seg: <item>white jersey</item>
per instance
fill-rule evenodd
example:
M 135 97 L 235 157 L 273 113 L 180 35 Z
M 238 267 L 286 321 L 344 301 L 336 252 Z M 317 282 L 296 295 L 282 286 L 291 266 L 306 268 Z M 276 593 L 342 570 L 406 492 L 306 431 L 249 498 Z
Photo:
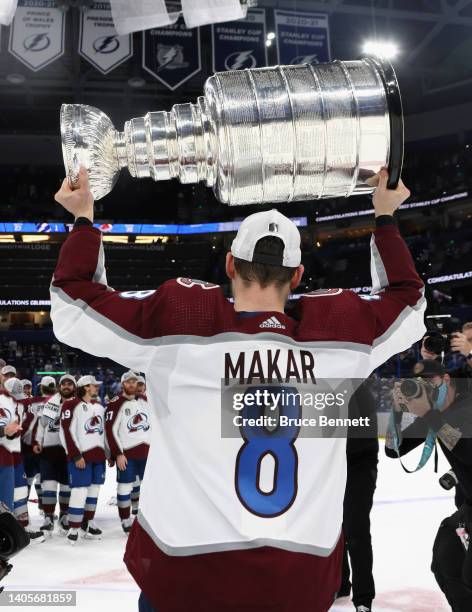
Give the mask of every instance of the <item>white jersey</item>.
M 227 402 L 237 386 L 257 392 L 269 382 L 283 389 L 309 386 L 314 394 L 323 379 L 363 379 L 391 356 L 408 348 L 424 335 L 424 287 L 407 248 L 392 219 L 380 219 L 371 243 L 373 294 L 367 301 L 352 291 L 339 288 L 301 295 L 293 316 L 277 311 L 241 313 L 226 299 L 220 287 L 184 277 L 164 283 L 156 291 L 118 292 L 107 286 L 100 232 L 92 227 L 75 227 L 62 247 L 51 287 L 51 315 L 57 339 L 98 356 L 111 358 L 129 368 L 146 373 L 150 403 L 156 416 L 141 496 L 138 523 L 128 542 L 128 567 L 136 579 L 157 588 L 153 603 L 161 598 L 166 575 L 178 581 L 179 571 L 195 572 L 213 562 L 214 572 L 207 572 L 208 581 L 235 585 L 234 569 L 226 571 L 234 556 L 249 563 L 256 558 L 249 549 L 266 548 L 261 554 L 283 551 L 287 566 L 273 563 L 262 578 L 261 589 L 270 600 L 273 583 L 284 582 L 283 567 L 290 567 L 291 576 L 311 576 L 311 558 L 329 567 L 340 542 L 346 475 L 346 438 L 302 436 L 299 426 L 288 427 L 285 438 L 267 437 L 262 426 L 248 424 L 233 428 L 230 435 L 222 436 L 222 421 L 235 413 Z M 300 597 L 298 580 L 284 585 L 293 600 Z M 301 413 L 303 406 L 296 403 L 279 417 Z M 152 571 L 154 558 L 161 564 L 164 572 Z M 318 609 L 313 601 L 302 610 Z M 175 558 L 187 556 L 185 565 Z M 277 610 L 276 601 L 267 606 Z M 270 403 L 264 408 L 282 407 Z M 182 596 L 172 590 L 173 598 Z
M 106 443 L 112 457 L 125 453 L 127 457 L 136 458 L 146 458 L 151 438 L 151 417 L 147 400 L 143 395 L 131 400 L 122 395 L 113 399 L 107 406 L 105 420 Z
M 33 431 L 39 418 L 42 414 L 43 408 L 49 397 L 39 397 L 39 396 L 24 400 L 25 412 L 25 422 L 22 437 L 23 444 L 27 446 L 32 446 L 33 440 Z
M 104 450 L 105 446 L 104 429 L 104 407 L 98 402 L 86 402 L 78 398 L 74 398 L 63 403 L 61 410 L 60 439 L 69 459 L 73 459 L 78 456 L 82 455 L 86 460 L 93 461 L 100 461 L 104 460 L 105 456 Z
M 57 446 L 62 446 L 60 435 L 60 414 L 63 401 L 59 392 L 50 397 L 43 407 L 41 417 L 37 421 L 33 435 L 34 441 L 41 445 L 41 447 L 45 448 Z
M 17 401 L 10 395 L 0 390 L 0 427 L 4 427 L 10 423 L 15 422 L 21 422 L 21 417 Z M 21 448 L 21 440 L 19 435 L 16 436 L 10 439 L 5 435 L 0 437 L 0 465 L 9 465 L 11 461 L 11 454 L 20 452 Z

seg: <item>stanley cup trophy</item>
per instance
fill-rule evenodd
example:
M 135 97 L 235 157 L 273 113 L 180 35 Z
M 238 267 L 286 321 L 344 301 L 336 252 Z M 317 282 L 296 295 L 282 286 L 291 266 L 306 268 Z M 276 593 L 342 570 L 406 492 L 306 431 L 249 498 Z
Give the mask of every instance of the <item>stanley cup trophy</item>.
M 384 165 L 389 169 L 389 187 L 395 188 L 400 176 L 403 157 L 403 118 L 400 94 L 394 70 L 388 62 L 370 58 L 360 60 L 312 65 L 283 66 L 217 73 L 206 81 L 203 95 L 195 103 L 175 104 L 170 112 L 158 111 L 127 121 L 123 132 L 117 131 L 107 116 L 93 106 L 64 104 L 61 109 L 62 146 L 67 175 L 72 185 L 76 182 L 80 164 L 88 170 L 92 193 L 97 200 L 111 191 L 122 168 L 126 166 L 133 177 L 150 177 L 157 181 L 176 178 L 183 183 L 206 182 L 221 202 L 229 205 L 285 202 L 365 194 L 374 191 L 371 179 Z

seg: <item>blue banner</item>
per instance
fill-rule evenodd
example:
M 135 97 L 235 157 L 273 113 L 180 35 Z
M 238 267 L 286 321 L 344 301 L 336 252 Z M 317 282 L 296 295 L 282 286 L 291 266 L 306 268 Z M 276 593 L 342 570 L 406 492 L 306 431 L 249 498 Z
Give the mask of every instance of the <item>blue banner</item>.
M 136 235 L 167 235 L 190 234 L 229 232 L 237 231 L 242 221 L 231 221 L 229 222 L 214 222 L 198 224 L 144 224 L 122 223 L 96 223 L 93 225 L 105 234 Z M 65 233 L 71 231 L 73 225 L 69 224 L 53 222 L 0 222 L 0 233 L 25 233 L 29 234 L 46 233 Z M 307 217 L 296 217 L 291 220 L 298 226 L 302 227 L 307 226 Z
M 293 11 L 275 10 L 276 35 L 278 52 L 278 63 L 282 65 L 299 64 L 316 64 L 330 61 L 330 49 L 328 15 Z
M 175 24 L 160 28 L 153 28 L 142 33 L 143 53 L 143 68 L 159 81 L 171 90 L 175 90 L 194 75 L 201 71 L 201 53 L 200 28 L 187 29 L 181 16 Z
M 267 65 L 266 26 L 265 9 L 260 9 L 249 10 L 246 19 L 218 24 L 212 26 L 213 68 L 214 72 L 259 67 Z

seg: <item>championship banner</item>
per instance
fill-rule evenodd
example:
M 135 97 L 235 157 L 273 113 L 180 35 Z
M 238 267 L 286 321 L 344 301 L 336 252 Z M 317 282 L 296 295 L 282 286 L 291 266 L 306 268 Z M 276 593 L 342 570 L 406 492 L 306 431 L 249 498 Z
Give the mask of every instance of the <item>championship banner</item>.
M 278 63 L 282 65 L 297 64 L 316 64 L 330 61 L 330 49 L 328 16 L 324 14 L 305 13 L 292 11 L 276 10 L 275 17 L 278 57 Z
M 254 9 L 248 11 L 246 18 L 237 21 L 213 25 L 212 30 L 213 64 L 213 72 L 267 66 L 266 25 L 265 9 Z
M 9 52 L 34 72 L 45 67 L 64 54 L 65 12 L 57 9 L 55 0 L 19 0 L 16 13 L 10 29 Z
M 95 2 L 89 11 L 81 13 L 80 26 L 79 54 L 103 74 L 107 74 L 131 57 L 133 53 L 133 40 L 131 34 L 119 36 L 116 31 L 113 21 L 109 2 Z
M 182 16 L 176 23 L 162 28 L 155 28 L 143 32 L 143 68 L 159 81 L 171 90 L 175 90 L 194 75 L 201 71 L 201 44 L 199 27 L 188 31 Z

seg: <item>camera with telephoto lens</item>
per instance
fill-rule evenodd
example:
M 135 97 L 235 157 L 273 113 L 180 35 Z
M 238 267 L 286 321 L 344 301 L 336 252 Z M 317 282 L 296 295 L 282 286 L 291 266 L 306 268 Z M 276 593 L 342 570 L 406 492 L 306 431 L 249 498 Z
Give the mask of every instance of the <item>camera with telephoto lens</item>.
M 409 400 L 421 398 L 425 392 L 429 403 L 431 404 L 433 400 L 434 388 L 430 383 L 423 379 L 419 378 L 409 378 L 403 380 L 400 385 L 400 391 L 405 398 Z M 403 412 L 408 412 L 408 406 L 404 404 L 399 404 L 399 406 Z
M 29 536 L 24 528 L 18 522 L 5 505 L 0 502 L 0 581 L 11 571 L 12 566 L 8 561 L 17 554 L 29 544 L 30 540 Z M 0 592 L 4 589 L 0 586 Z
M 439 483 L 443 489 L 449 491 L 459 483 L 458 479 L 453 470 L 449 470 L 449 471 L 439 478 Z
M 424 338 L 423 343 L 424 348 L 429 352 L 439 355 L 450 351 L 450 344 L 454 334 L 461 331 L 461 325 L 460 320 L 450 315 L 428 315 L 426 319 L 427 332 Z

